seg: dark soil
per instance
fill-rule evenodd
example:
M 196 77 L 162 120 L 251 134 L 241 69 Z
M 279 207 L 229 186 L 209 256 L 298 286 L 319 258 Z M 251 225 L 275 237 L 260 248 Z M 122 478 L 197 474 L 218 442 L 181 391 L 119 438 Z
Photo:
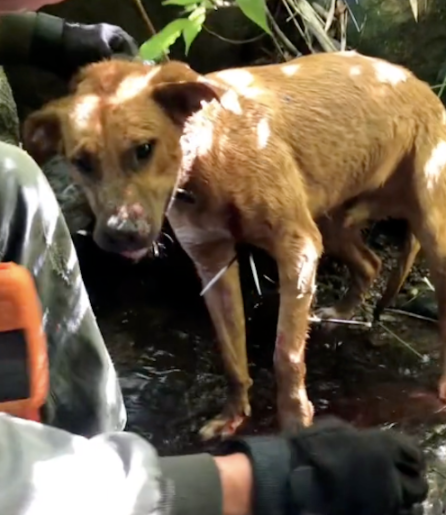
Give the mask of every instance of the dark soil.
M 162 455 L 178 454 L 210 448 L 200 442 L 196 434 L 204 421 L 219 411 L 223 404 L 226 392 L 226 384 L 211 324 L 199 293 L 199 284 L 191 264 L 179 248 L 167 239 L 163 257 L 135 265 L 99 251 L 89 239 L 80 237 L 77 243 L 85 280 L 101 328 L 119 373 L 128 411 L 128 430 L 136 431 L 151 441 Z M 429 452 L 432 486 L 427 512 L 442 513 L 446 489 L 446 407 L 436 398 L 436 383 L 440 372 L 435 323 L 395 313 L 385 313 L 380 324 L 371 329 L 340 325 L 328 333 L 322 326 L 313 328 L 308 346 L 308 390 L 318 415 L 335 414 L 359 426 L 392 426 L 415 435 Z M 252 434 L 277 430 L 275 418 L 275 385 L 272 362 L 278 301 L 275 285 L 266 276 L 274 278 L 274 264 L 259 252 L 254 254 L 261 282 L 262 296 L 257 294 L 248 262 L 249 250 L 242 249 L 241 260 L 248 329 L 248 347 L 253 385 L 251 396 L 253 417 L 242 431 Z M 398 227 L 395 234 L 386 237 L 379 226 L 368 235 L 371 244 L 384 260 L 384 271 L 356 319 L 367 319 L 398 250 Z M 318 284 L 318 304 L 327 305 L 340 295 L 348 280 L 343 267 L 324 258 L 320 268 Z M 427 274 L 422 262 L 416 266 L 399 300 L 404 304 Z

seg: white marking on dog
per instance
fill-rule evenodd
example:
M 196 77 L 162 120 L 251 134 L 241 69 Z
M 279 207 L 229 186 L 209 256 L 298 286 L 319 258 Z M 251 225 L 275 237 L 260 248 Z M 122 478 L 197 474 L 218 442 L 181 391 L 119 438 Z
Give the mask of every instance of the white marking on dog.
M 81 97 L 75 104 L 73 112 L 69 115 L 72 121 L 75 125 L 78 130 L 82 130 L 92 126 L 91 122 L 96 113 L 99 106 L 99 97 L 96 95 L 90 94 Z
M 281 68 L 282 73 L 289 77 L 290 77 L 296 74 L 301 66 L 300 64 L 288 64 L 290 65 L 286 65 Z
M 297 299 L 302 298 L 310 293 L 313 294 L 314 290 L 315 272 L 319 256 L 317 250 L 313 242 L 309 239 L 306 240 L 303 250 L 299 254 L 299 259 L 297 263 Z
M 270 138 L 271 132 L 270 126 L 267 119 L 266 118 L 262 118 L 257 125 L 257 137 L 258 147 L 259 149 L 263 149 L 267 146 L 269 138 Z
M 446 165 L 446 141 L 441 140 L 433 149 L 431 154 L 425 166 L 424 171 L 427 178 L 427 186 L 430 191 L 435 188 L 441 173 L 442 173 Z
M 238 93 L 248 98 L 255 98 L 266 92 L 262 89 L 257 87 L 252 87 L 255 80 L 254 76 L 249 71 L 240 69 L 232 69 L 222 71 L 217 74 L 217 77 L 233 88 Z
M 223 94 L 220 100 L 222 106 L 226 109 L 234 113 L 235 114 L 239 115 L 243 114 L 243 112 L 239 101 L 238 96 L 235 91 L 230 90 Z
M 375 71 L 376 77 L 379 82 L 390 84 L 394 86 L 406 81 L 409 77 L 406 71 L 390 63 L 380 61 L 376 60 L 373 64 Z
M 229 69 L 217 73 L 217 77 L 227 83 L 235 86 L 238 88 L 245 88 L 250 86 L 254 81 L 254 77 L 249 71 L 240 69 Z
M 140 94 L 143 90 L 147 88 L 148 84 L 159 71 L 159 67 L 155 67 L 143 75 L 139 74 L 132 74 L 123 79 L 119 85 L 114 95 L 109 97 L 109 102 L 116 105 L 131 99 Z
M 355 57 L 359 55 L 356 51 L 352 50 L 347 50 L 349 51 L 341 51 L 337 52 L 337 54 L 343 57 L 345 57 L 350 58 Z
M 357 65 L 356 66 L 352 66 L 350 69 L 350 76 L 359 76 L 362 72 L 361 66 Z

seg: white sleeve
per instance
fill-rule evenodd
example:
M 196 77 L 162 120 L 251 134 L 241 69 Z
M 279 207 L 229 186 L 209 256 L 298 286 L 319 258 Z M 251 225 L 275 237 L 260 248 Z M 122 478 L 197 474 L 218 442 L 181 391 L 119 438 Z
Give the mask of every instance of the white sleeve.
M 161 476 L 156 452 L 150 444 L 135 434 L 121 432 L 100 435 L 89 440 L 54 428 L 0 414 L 0 515 L 137 515 L 162 514 Z

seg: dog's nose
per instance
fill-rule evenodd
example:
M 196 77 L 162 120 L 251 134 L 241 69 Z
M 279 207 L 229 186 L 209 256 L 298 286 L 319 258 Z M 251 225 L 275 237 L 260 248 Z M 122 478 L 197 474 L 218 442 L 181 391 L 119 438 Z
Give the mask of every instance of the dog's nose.
M 107 221 L 97 232 L 96 237 L 97 243 L 105 250 L 116 252 L 124 252 L 140 250 L 149 247 L 150 226 L 146 223 L 139 220 L 123 219 L 112 216 Z

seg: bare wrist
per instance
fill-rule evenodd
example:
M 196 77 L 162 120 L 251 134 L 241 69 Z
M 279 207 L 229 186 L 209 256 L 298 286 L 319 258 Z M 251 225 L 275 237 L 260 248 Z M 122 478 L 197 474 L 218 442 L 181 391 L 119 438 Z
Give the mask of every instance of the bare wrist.
M 252 488 L 253 478 L 251 465 L 247 456 L 242 453 L 237 453 L 225 456 L 219 456 L 214 458 L 217 467 L 219 471 L 222 489 L 223 504 L 222 511 L 223 515 L 251 515 L 252 502 Z

